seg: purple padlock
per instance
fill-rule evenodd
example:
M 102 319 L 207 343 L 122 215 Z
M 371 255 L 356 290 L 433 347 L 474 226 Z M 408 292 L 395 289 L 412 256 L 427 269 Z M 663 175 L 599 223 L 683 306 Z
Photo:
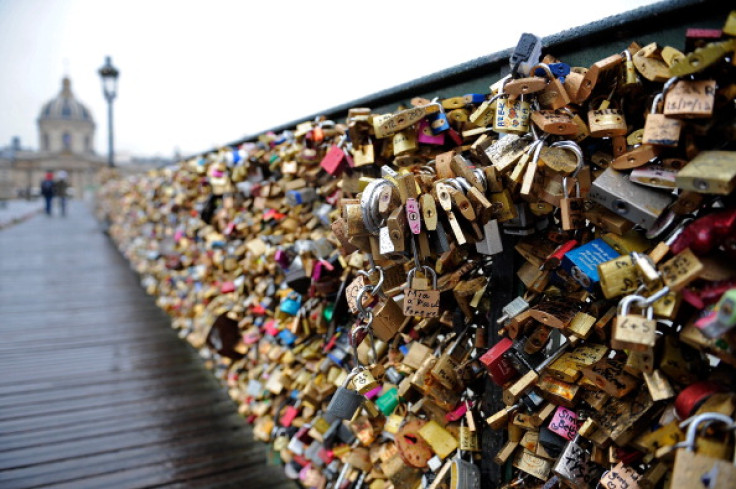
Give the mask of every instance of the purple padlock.
M 290 261 L 288 254 L 282 249 L 277 249 L 274 255 L 274 260 L 284 269 L 288 268 Z

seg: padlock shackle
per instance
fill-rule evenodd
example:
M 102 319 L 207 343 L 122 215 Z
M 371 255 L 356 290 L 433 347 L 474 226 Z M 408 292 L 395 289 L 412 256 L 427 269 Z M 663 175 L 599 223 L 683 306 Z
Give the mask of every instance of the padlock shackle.
M 360 290 L 357 295 L 356 300 L 356 306 L 359 311 L 359 315 L 364 318 L 368 317 L 371 313 L 363 307 L 363 296 L 367 291 L 373 298 L 374 296 L 373 291 L 375 290 L 375 286 L 371 285 L 364 285 Z
M 732 429 L 736 428 L 736 424 L 733 419 L 723 414 L 714 412 L 707 412 L 689 418 L 680 424 L 680 428 L 683 429 L 687 426 L 686 441 L 677 445 L 683 447 L 694 453 L 695 447 L 696 446 L 695 441 L 699 425 L 708 421 L 717 421 L 728 425 L 728 429 Z
M 568 178 L 568 176 L 564 176 L 562 180 L 563 196 L 563 198 L 569 198 L 569 194 L 567 186 Z M 574 189 L 575 187 L 575 196 L 576 198 L 580 198 L 580 183 L 578 179 L 574 177 L 575 179 Z
M 650 114 L 657 114 L 659 110 L 659 104 L 662 102 L 664 95 L 663 93 L 659 93 L 654 97 L 650 111 Z
M 546 73 L 549 80 L 552 80 L 556 78 L 552 72 L 548 64 L 544 63 L 538 63 L 538 64 L 532 67 L 530 71 L 530 75 L 532 76 L 536 76 L 535 73 L 537 69 L 538 68 L 542 68 L 545 72 Z
M 576 157 L 576 168 L 569 176 L 576 177 L 584 165 L 584 156 L 582 150 L 578 144 L 572 141 L 567 140 L 563 140 L 552 143 L 551 147 L 557 147 L 561 148 L 566 149 L 574 153 Z
M 374 265 L 369 271 L 361 270 L 357 272 L 358 275 L 362 275 L 370 279 L 370 274 L 378 271 L 379 275 L 379 279 L 376 285 L 370 285 L 373 289 L 371 290 L 372 296 L 374 291 L 377 291 L 378 294 L 380 294 L 384 280 L 384 272 L 382 267 Z
M 647 320 L 653 320 L 653 308 L 647 298 L 640 295 L 632 294 L 624 297 L 618 304 L 617 313 L 618 316 L 625 316 L 629 315 L 629 311 L 632 304 L 637 303 L 641 305 L 642 309 L 646 310 Z
M 393 183 L 383 178 L 377 178 L 369 183 L 363 191 L 361 198 L 361 205 L 363 221 L 367 230 L 372 234 L 378 234 L 380 228 L 386 219 L 379 216 L 377 201 L 379 197 L 380 191 L 384 186 L 389 185 L 395 187 Z

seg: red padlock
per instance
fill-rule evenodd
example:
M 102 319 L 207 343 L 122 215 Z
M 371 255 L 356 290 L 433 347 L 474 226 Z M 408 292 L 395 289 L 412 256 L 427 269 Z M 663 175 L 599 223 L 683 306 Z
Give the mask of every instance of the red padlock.
M 484 354 L 479 360 L 486 367 L 493 382 L 500 386 L 502 386 L 518 375 L 518 373 L 509 359 L 504 355 L 513 347 L 513 342 L 508 338 L 503 338 Z

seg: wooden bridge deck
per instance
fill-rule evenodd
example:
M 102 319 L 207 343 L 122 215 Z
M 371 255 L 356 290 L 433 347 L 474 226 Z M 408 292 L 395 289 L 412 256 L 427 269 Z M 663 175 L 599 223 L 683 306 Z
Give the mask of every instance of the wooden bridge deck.
M 176 336 L 167 318 L 141 288 L 137 278 L 99 228 L 86 205 L 72 201 L 68 217 L 40 215 L 0 231 L 0 487 L 7 489 L 39 487 L 70 488 L 182 488 L 259 487 L 296 488 L 296 484 L 285 477 L 281 468 L 266 465 L 265 444 L 253 442 L 251 430 L 237 414 L 233 404 L 191 348 Z

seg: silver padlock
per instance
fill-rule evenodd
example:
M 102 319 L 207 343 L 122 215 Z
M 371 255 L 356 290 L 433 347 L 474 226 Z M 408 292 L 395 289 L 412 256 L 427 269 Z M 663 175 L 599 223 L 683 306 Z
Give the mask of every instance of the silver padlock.
M 450 487 L 454 489 L 480 489 L 480 468 L 471 461 L 467 461 L 462 458 L 462 451 L 458 449 L 457 454 L 451 463 L 450 470 L 451 474 Z
M 506 321 L 529 309 L 530 305 L 522 296 L 518 296 L 506 305 L 502 307 L 503 315 L 497 319 L 497 323 L 502 324 Z
M 486 255 L 494 255 L 503 252 L 503 248 L 502 239 L 497 220 L 495 219 L 491 219 L 483 226 L 483 240 L 476 242 L 476 252 Z
M 358 372 L 355 368 L 346 378 L 342 385 L 338 387 L 337 391 L 333 395 L 327 408 L 327 414 L 342 419 L 352 419 L 355 413 L 361 406 L 365 399 L 363 395 L 353 390 L 347 388 L 347 385 Z
M 553 472 L 561 479 L 571 486 L 577 489 L 589 489 L 595 486 L 600 478 L 602 472 L 597 464 L 591 461 L 591 452 L 579 443 L 580 435 L 578 432 L 573 440 L 567 443 L 562 453 L 553 467 Z
M 599 204 L 646 229 L 653 227 L 658 218 L 673 201 L 673 196 L 659 191 L 632 183 L 626 175 L 612 168 L 608 168 L 597 178 L 593 181 L 589 195 L 591 199 Z

